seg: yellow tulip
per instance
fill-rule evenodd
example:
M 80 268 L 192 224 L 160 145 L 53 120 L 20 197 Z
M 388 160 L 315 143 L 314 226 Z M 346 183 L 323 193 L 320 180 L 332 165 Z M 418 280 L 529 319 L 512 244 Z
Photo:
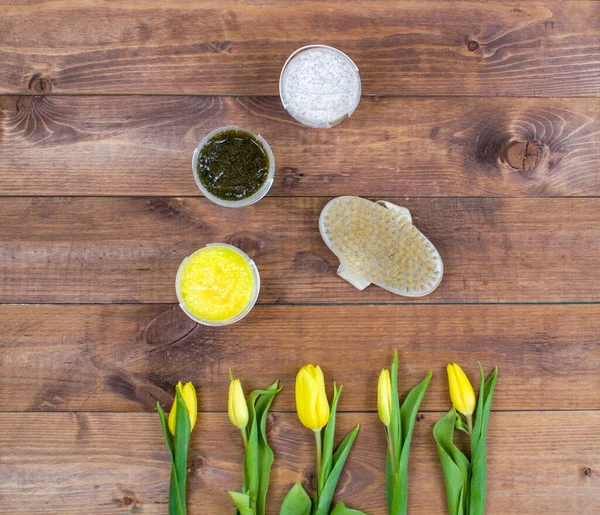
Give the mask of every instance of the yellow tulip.
M 179 389 L 188 411 L 190 423 L 190 431 L 193 430 L 196 423 L 198 410 L 196 392 L 193 385 L 190 381 L 184 385 L 180 382 L 175 388 Z M 177 405 L 175 400 L 169 414 L 168 423 L 170 432 L 175 436 L 176 422 L 176 409 Z
M 378 410 L 379 416 L 383 424 L 387 427 L 389 427 L 391 419 L 391 404 L 392 400 L 391 381 L 389 370 L 383 369 L 380 374 L 378 384 Z
M 330 414 L 330 409 L 326 394 L 323 373 L 319 366 L 315 366 L 309 364 L 301 368 L 296 379 L 296 407 L 299 419 L 304 426 L 315 431 L 319 431 L 328 423 Z
M 247 425 L 249 420 L 249 415 L 248 408 L 240 380 L 236 379 L 230 382 L 228 401 L 228 413 L 231 423 L 240 429 L 244 429 Z
M 475 409 L 476 403 L 476 397 L 472 385 L 464 372 L 458 364 L 453 363 L 447 365 L 447 370 L 449 382 L 449 387 L 451 399 L 456 410 L 467 417 L 471 417 Z

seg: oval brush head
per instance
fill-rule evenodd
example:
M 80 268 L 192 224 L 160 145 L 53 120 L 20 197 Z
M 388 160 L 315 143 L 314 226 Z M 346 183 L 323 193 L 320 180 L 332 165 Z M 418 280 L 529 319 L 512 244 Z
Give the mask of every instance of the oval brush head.
M 361 290 L 372 283 L 396 294 L 413 297 L 425 296 L 435 290 L 441 281 L 443 273 L 443 265 L 440 255 L 433 245 L 412 223 L 410 212 L 405 208 L 383 201 L 376 203 L 355 196 L 344 196 L 333 199 L 325 206 L 321 214 L 319 224 L 320 232 L 326 244 L 340 260 L 339 275 Z

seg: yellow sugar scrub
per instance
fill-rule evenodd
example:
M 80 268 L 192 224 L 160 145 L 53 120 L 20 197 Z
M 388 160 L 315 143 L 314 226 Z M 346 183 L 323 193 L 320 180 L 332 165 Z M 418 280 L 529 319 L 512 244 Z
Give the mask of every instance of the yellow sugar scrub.
M 255 304 L 260 289 L 260 278 L 255 264 L 245 253 L 235 247 L 225 244 L 209 244 L 183 260 L 177 273 L 176 284 L 177 295 L 181 308 L 192 319 L 202 324 L 216 326 L 231 324 L 243 318 Z

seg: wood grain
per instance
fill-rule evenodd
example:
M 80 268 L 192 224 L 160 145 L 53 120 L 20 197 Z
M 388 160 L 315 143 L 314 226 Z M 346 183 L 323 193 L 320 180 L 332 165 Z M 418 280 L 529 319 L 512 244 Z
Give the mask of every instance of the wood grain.
M 204 136 L 217 127 L 235 124 L 263 135 L 270 142 L 276 157 L 275 183 L 270 194 L 274 196 L 333 196 L 350 193 L 361 195 L 462 196 L 600 196 L 600 174 L 596 173 L 600 152 L 600 99 L 414 98 L 365 97 L 356 113 L 332 132 L 304 128 L 290 119 L 276 97 L 81 97 L 0 97 L 0 195 L 60 195 L 67 191 L 73 195 L 200 195 L 192 175 L 191 158 L 194 149 Z
M 66 414 L 14 414 L 0 421 L 0 433 L 2 481 L 0 485 L 4 513 L 53 514 L 104 515 L 133 512 L 166 515 L 169 471 L 169 459 L 156 414 Z M 488 472 L 488 514 L 566 514 L 592 515 L 600 512 L 600 452 L 596 444 L 600 426 L 600 412 L 514 413 L 492 413 L 490 422 Z M 242 448 L 238 432 L 229 422 L 226 414 L 201 414 L 192 439 L 188 490 L 190 515 L 230 513 L 227 490 L 239 490 L 241 482 Z M 383 429 L 376 414 L 341 414 L 338 418 L 338 435 L 346 434 L 356 422 L 361 422 L 361 430 L 339 483 L 338 499 L 374 515 L 385 515 Z M 294 414 L 272 413 L 270 424 L 270 440 L 277 456 L 271 478 L 270 513 L 276 513 L 287 490 L 298 480 L 310 486 L 313 468 L 313 438 L 309 431 L 301 426 Z M 412 447 L 409 478 L 410 486 L 410 514 L 445 513 L 445 497 L 442 477 L 431 429 L 441 413 L 419 415 Z
M 476 360 L 482 361 L 487 375 L 495 365 L 500 369 L 500 381 L 494 401 L 495 410 L 529 410 L 600 409 L 600 341 L 600 305 L 350 306 L 258 306 L 242 323 L 223 328 L 213 328 L 197 325 L 186 317 L 178 306 L 0 306 L 0 411 L 154 411 L 157 400 L 170 406 L 176 382 L 192 380 L 200 392 L 200 408 L 205 411 L 225 411 L 229 368 L 242 379 L 246 390 L 264 387 L 278 377 L 285 386 L 276 403 L 278 411 L 294 411 L 295 374 L 306 362 L 319 363 L 324 368 L 328 384 L 343 384 L 345 394 L 339 408 L 343 411 L 375 411 L 377 375 L 382 368 L 389 368 L 394 347 L 400 351 L 400 390 L 405 393 L 431 370 L 435 373 L 422 406 L 423 410 L 443 410 L 449 407 L 445 365 L 453 360 L 461 363 L 477 387 L 479 375 Z
M 400 389 L 403 394 L 431 369 L 435 374 L 417 420 L 410 472 L 410 514 L 445 513 L 444 483 L 430 430 L 449 404 L 444 365 L 458 360 L 476 378 L 476 360 L 501 369 L 489 433 L 488 514 L 600 514 L 600 174 L 600 2 L 516 2 L 511 0 L 411 1 L 178 0 L 174 2 L 129 0 L 0 0 L 0 304 L 0 333 L 0 515 L 105 515 L 131 513 L 166 515 L 170 462 L 154 407 L 157 400 L 168 409 L 177 380 L 193 380 L 198 388 L 201 413 L 190 451 L 189 515 L 217 515 L 233 512 L 227 492 L 241 487 L 242 445 L 224 410 L 229 366 L 250 391 L 280 377 L 285 385 L 267 425 L 277 458 L 272 477 L 270 512 L 276 514 L 287 489 L 299 480 L 311 491 L 314 480 L 313 439 L 293 412 L 295 371 L 306 362 L 321 363 L 328 379 L 344 385 L 338 423 L 340 436 L 360 421 L 362 430 L 340 482 L 339 499 L 372 515 L 385 515 L 383 431 L 376 414 L 376 378 L 396 347 L 400 352 Z M 336 276 L 337 260 L 321 241 L 317 226 L 319 212 L 330 197 L 346 194 L 385 198 L 410 208 L 415 223 L 441 251 L 446 273 L 440 288 L 430 297 L 411 302 L 373 287 L 360 293 Z M 195 325 L 175 305 L 174 278 L 179 262 L 192 251 L 214 240 L 232 243 L 249 253 L 261 270 L 262 288 L 259 304 L 241 324 L 218 329 Z M 292 120 L 280 105 L 277 86 L 282 64 L 294 49 L 309 43 L 327 43 L 347 52 L 360 68 L 364 95 L 356 113 L 333 131 L 308 130 Z M 234 123 L 265 136 L 276 154 L 276 178 L 270 197 L 245 210 L 225 210 L 199 197 L 190 166 L 194 147 L 213 128 Z
M 277 94 L 279 73 L 287 57 L 297 48 L 311 43 L 326 43 L 347 52 L 361 70 L 364 94 L 436 95 L 587 96 L 600 95 L 600 3 L 547 1 L 527 4 L 484 0 L 448 3 L 441 0 L 422 2 L 345 2 L 338 0 L 319 2 L 260 0 L 240 3 L 233 0 L 179 1 L 175 4 L 162 2 L 121 1 L 100 4 L 89 0 L 62 2 L 17 0 L 4 3 L 0 27 L 0 93 L 70 93 Z
M 183 258 L 205 244 L 217 241 L 232 243 L 247 252 L 257 263 L 262 278 L 260 303 L 330 303 L 415 302 L 373 286 L 361 293 L 336 275 L 338 261 L 321 240 L 318 230 L 318 215 L 328 199 L 303 198 L 280 200 L 270 197 L 247 209 L 222 209 L 202 198 L 155 198 L 5 198 L 0 205 L 0 264 L 0 302 L 127 302 L 160 303 L 176 301 L 174 282 L 177 269 Z M 600 199 L 497 199 L 487 198 L 465 199 L 389 199 L 410 209 L 416 226 L 438 247 L 445 265 L 445 276 L 438 290 L 416 302 L 600 302 Z

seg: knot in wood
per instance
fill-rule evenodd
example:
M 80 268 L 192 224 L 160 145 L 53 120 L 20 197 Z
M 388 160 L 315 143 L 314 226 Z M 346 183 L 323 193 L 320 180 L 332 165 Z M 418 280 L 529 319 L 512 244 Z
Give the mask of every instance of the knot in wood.
M 541 160 L 543 150 L 543 146 L 535 140 L 531 140 L 527 141 L 514 141 L 508 144 L 504 158 L 511 167 L 518 170 L 532 171 L 536 168 Z
M 253 234 L 240 232 L 230 235 L 225 241 L 225 242 L 238 248 L 249 255 L 254 258 L 261 254 L 265 247 L 265 240 L 259 236 Z
M 51 89 L 51 80 L 43 77 L 39 73 L 33 75 L 30 80 L 28 86 L 29 90 L 35 93 L 41 94 L 45 94 L 50 93 Z
M 197 471 L 201 469 L 206 467 L 208 465 L 208 461 L 206 457 L 199 455 L 192 460 L 191 469 L 193 471 Z
M 276 427 L 279 421 L 279 416 L 273 413 L 270 413 L 267 418 L 266 423 L 266 434 L 269 436 Z
M 123 497 L 119 499 L 115 499 L 115 504 L 122 507 L 127 509 L 130 511 L 136 510 L 136 511 L 142 507 L 142 503 L 132 494 L 128 494 L 123 496 Z
M 314 471 L 310 471 L 305 474 L 305 478 L 302 482 L 302 485 L 306 491 L 310 494 L 314 494 L 317 489 L 317 477 Z
M 591 477 L 592 475 L 592 469 L 590 467 L 586 467 L 583 471 L 583 475 L 587 477 Z
M 472 40 L 467 43 L 467 47 L 469 51 L 474 52 L 478 50 L 479 48 L 479 43 L 476 41 Z

